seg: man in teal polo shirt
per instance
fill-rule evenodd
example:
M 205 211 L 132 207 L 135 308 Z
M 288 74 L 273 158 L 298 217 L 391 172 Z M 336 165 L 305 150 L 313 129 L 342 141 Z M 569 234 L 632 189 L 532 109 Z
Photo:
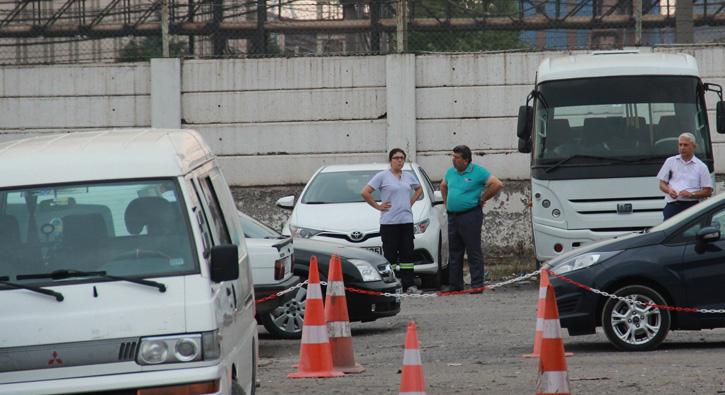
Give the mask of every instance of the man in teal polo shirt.
M 453 148 L 452 167 L 448 169 L 441 184 L 441 190 L 448 213 L 449 269 L 449 282 L 451 291 L 462 290 L 464 286 L 463 279 L 463 262 L 464 252 L 467 253 L 471 277 L 471 288 L 479 288 L 484 286 L 484 265 L 481 244 L 481 230 L 483 222 L 483 215 L 482 208 L 484 203 L 496 195 L 503 186 L 503 183 L 482 166 L 472 163 L 471 149 L 463 144 Z

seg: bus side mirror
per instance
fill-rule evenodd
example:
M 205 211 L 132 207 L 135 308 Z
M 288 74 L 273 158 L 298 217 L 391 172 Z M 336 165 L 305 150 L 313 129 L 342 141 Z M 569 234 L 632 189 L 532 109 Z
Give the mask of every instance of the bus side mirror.
M 524 140 L 524 139 L 519 138 L 518 141 L 518 151 L 521 153 L 530 153 L 531 151 L 531 140 L 529 139 Z
M 720 101 L 716 103 L 716 128 L 717 132 L 721 134 L 725 134 L 725 101 Z
M 533 114 L 533 107 L 525 105 L 519 107 L 518 117 L 517 134 L 517 138 L 525 140 L 529 140 L 531 135 L 531 130 Z

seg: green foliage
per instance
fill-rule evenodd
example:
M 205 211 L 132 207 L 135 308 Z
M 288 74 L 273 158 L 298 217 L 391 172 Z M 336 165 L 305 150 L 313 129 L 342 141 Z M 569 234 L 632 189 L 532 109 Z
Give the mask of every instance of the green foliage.
M 162 57 L 162 46 L 161 37 L 157 36 L 152 36 L 143 38 L 131 40 L 120 52 L 118 62 L 130 62 L 147 61 L 152 58 L 158 58 Z M 188 47 L 186 41 L 177 39 L 176 37 L 171 37 L 169 44 L 169 53 L 170 57 L 182 57 L 188 53 Z
M 451 31 L 444 32 L 414 31 L 409 32 L 408 43 L 408 49 L 412 52 L 470 52 L 515 49 L 525 48 L 525 44 L 519 40 L 520 32 L 514 31 L 481 30 L 469 31 Z M 508 16 L 518 13 L 517 2 L 509 0 L 416 0 L 415 18 L 433 18 L 438 19 L 442 22 L 449 18 L 470 18 L 483 19 L 487 17 L 499 17 Z

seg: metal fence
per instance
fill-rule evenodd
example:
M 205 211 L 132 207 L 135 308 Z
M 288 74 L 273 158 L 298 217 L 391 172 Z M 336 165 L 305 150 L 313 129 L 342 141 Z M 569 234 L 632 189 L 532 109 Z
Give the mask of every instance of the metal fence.
M 305 56 L 385 54 L 395 52 L 470 52 L 523 49 L 606 49 L 637 45 L 656 45 L 682 43 L 725 43 L 725 0 L 324 0 L 0 0 L 0 64 L 33 64 L 136 61 L 164 55 L 187 58 Z

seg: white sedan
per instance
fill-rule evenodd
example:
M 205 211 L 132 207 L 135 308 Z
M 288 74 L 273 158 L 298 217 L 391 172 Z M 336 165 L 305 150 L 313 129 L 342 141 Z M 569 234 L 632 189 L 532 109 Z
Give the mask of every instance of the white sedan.
M 283 234 L 298 237 L 329 241 L 351 246 L 365 248 L 382 254 L 382 245 L 379 226 L 379 212 L 368 205 L 360 195 L 361 190 L 376 173 L 390 167 L 385 163 L 371 164 L 339 165 L 324 166 L 315 173 L 302 191 L 301 198 L 295 203 L 295 196 L 288 196 L 278 199 L 277 206 L 294 210 L 283 229 Z M 441 282 L 447 283 L 448 254 L 447 217 L 439 190 L 435 192 L 426 171 L 416 163 L 406 163 L 403 171 L 412 172 L 423 187 L 423 193 L 412 207 L 415 231 L 415 273 L 422 276 L 425 287 L 439 288 Z M 372 196 L 379 201 L 379 192 L 375 191 Z

